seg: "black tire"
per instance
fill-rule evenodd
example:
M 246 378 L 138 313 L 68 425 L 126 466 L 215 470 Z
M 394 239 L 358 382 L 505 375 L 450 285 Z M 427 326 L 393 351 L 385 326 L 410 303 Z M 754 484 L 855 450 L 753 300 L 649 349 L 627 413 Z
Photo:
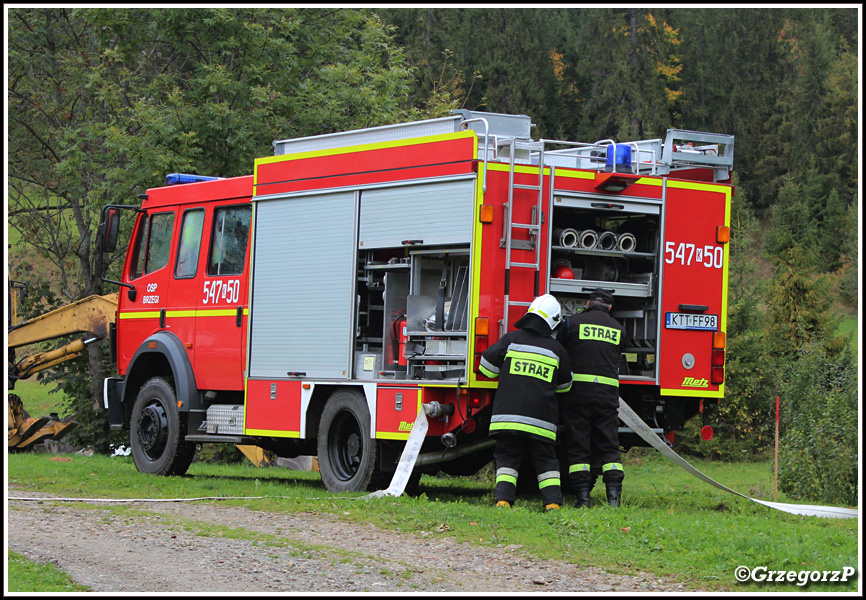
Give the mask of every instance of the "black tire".
M 324 485 L 330 492 L 354 492 L 367 490 L 376 471 L 377 441 L 371 438 L 371 423 L 370 414 L 365 399 L 360 393 L 350 390 L 342 390 L 334 393 L 328 400 L 321 417 L 317 439 L 319 468 Z
M 138 394 L 132 411 L 130 437 L 133 458 L 138 472 L 160 475 L 184 475 L 193 460 L 196 448 L 194 443 L 183 441 L 187 426 L 187 414 L 178 410 L 176 394 L 172 385 L 162 377 L 154 377 L 147 381 Z

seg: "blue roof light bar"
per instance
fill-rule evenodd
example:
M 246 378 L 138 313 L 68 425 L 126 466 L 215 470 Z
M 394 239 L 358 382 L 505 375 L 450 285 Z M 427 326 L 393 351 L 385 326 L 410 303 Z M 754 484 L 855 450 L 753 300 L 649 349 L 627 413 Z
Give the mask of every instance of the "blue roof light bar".
M 221 177 L 176 173 L 171 173 L 166 176 L 166 185 L 171 185 L 201 182 L 222 179 Z

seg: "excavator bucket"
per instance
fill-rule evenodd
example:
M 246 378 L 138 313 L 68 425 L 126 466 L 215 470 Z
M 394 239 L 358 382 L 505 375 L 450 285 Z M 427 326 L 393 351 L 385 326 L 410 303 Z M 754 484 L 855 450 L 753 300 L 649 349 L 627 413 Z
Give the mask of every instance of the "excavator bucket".
M 78 423 L 73 420 L 61 420 L 43 416 L 39 418 L 31 417 L 24 408 L 20 397 L 14 394 L 8 394 L 8 448 L 15 450 L 29 449 L 39 443 L 49 439 L 58 440 L 77 427 Z
M 18 443 L 17 448 L 24 449 L 37 444 L 46 440 L 58 440 L 77 427 L 77 422 L 73 421 L 65 423 L 54 421 L 50 421 L 49 423 L 38 430 L 33 434 L 29 436 L 23 436 L 20 442 Z
M 47 417 L 43 417 L 38 419 L 30 417 L 24 420 L 19 427 L 8 429 L 9 436 L 8 440 L 10 446 L 18 447 L 22 441 L 31 437 L 51 420 Z
M 251 445 L 237 445 L 236 447 L 255 465 L 258 467 L 267 467 L 273 465 L 269 456 L 261 447 Z

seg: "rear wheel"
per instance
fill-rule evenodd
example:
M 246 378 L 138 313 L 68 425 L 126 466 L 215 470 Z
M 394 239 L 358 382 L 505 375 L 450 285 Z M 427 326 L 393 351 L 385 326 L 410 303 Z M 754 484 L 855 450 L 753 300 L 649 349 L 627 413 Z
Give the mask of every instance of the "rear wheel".
M 181 475 L 185 474 L 195 454 L 195 444 L 183 441 L 187 423 L 187 414 L 178 411 L 176 394 L 172 385 L 166 380 L 160 377 L 154 377 L 147 381 L 138 394 L 132 412 L 130 437 L 133 460 L 139 472 L 161 475 Z
M 328 401 L 321 416 L 317 442 L 319 469 L 325 487 L 332 492 L 346 492 L 363 491 L 367 489 L 374 476 L 377 450 L 377 442 L 371 438 L 371 420 L 366 401 L 360 393 L 350 390 L 342 390 L 334 393 Z

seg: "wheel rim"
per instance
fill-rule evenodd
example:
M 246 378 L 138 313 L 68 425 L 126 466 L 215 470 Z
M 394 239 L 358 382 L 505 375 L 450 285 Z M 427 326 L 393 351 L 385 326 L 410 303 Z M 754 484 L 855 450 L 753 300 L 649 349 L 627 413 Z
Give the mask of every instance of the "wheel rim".
M 154 398 L 145 406 L 138 420 L 138 427 L 137 438 L 142 451 L 149 460 L 154 461 L 161 457 L 167 445 L 169 427 L 167 413 L 164 405 L 160 399 Z
M 360 423 L 353 413 L 343 411 L 335 419 L 328 438 L 328 454 L 336 476 L 343 481 L 351 480 L 357 473 L 359 469 L 364 450 L 364 446 Z

